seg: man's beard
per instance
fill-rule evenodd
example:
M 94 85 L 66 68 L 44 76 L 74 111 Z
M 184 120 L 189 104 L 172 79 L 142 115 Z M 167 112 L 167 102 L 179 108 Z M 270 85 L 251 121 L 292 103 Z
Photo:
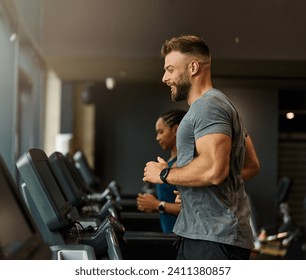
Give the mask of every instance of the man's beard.
M 172 92 L 172 96 L 171 94 L 172 101 L 178 102 L 179 101 L 186 100 L 188 97 L 191 86 L 191 84 L 189 80 L 189 78 L 185 73 L 180 76 L 181 80 L 180 84 L 176 84 L 176 92 Z

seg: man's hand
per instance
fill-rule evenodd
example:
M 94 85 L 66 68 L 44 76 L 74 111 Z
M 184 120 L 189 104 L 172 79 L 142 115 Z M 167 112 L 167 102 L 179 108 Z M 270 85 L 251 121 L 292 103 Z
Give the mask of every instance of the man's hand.
M 160 173 L 163 169 L 168 167 L 168 165 L 166 161 L 160 157 L 157 158 L 158 161 L 156 162 L 151 161 L 147 163 L 144 169 L 144 174 L 143 181 L 158 184 L 164 183 L 160 180 Z

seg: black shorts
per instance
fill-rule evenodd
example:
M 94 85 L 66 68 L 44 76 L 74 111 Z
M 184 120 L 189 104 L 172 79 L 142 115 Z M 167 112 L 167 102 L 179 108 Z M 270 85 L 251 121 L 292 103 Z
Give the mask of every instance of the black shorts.
M 180 242 L 177 255 L 177 260 L 249 260 L 250 256 L 251 250 L 236 246 L 220 243 L 210 241 L 189 239 L 187 238 L 180 238 Z

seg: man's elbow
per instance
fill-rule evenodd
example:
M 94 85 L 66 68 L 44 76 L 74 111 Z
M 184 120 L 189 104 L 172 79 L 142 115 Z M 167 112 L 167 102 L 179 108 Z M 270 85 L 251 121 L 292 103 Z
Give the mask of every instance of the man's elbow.
M 254 166 L 253 168 L 254 176 L 257 176 L 259 174 L 260 170 L 260 165 L 259 161 L 257 161 Z
M 255 161 L 254 159 L 251 165 L 251 168 L 250 168 L 253 172 L 254 176 L 258 175 L 260 171 L 260 164 L 258 158 L 257 160 L 257 157 Z
M 255 162 L 251 165 L 247 167 L 245 167 L 241 174 L 242 174 L 242 177 L 245 181 L 250 179 L 258 175 L 260 171 L 260 165 L 258 161 L 256 162 Z

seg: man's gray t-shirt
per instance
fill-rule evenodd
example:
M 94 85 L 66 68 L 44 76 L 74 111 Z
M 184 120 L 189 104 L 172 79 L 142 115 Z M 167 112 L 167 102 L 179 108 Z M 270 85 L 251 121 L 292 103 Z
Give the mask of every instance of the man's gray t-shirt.
M 244 183 L 240 174 L 243 167 L 245 151 L 245 139 L 246 133 L 236 110 L 230 101 L 223 93 L 216 89 L 211 89 L 198 99 L 190 106 L 189 110 L 181 122 L 177 134 L 177 146 L 178 152 L 177 163 L 177 167 L 181 167 L 188 164 L 196 155 L 195 141 L 205 135 L 215 133 L 220 133 L 228 135 L 232 138 L 232 146 L 229 176 L 222 184 L 202 187 L 191 187 L 177 186 L 181 194 L 182 203 L 182 207 L 173 231 L 178 235 L 187 238 L 205 240 L 223 243 L 238 246 L 245 248 L 253 248 L 253 237 L 250 225 L 250 213 L 248 201 L 244 187 Z

